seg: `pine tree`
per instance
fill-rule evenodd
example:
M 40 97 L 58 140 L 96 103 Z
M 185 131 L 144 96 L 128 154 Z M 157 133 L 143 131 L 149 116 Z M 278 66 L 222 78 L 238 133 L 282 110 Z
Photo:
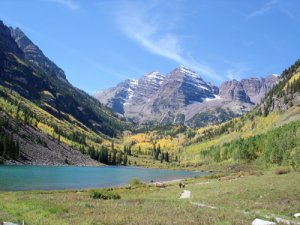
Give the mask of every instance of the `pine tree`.
M 121 152 L 117 152 L 116 157 L 116 163 L 117 165 L 121 165 L 122 164 L 123 156 L 122 158 L 122 153 Z
M 116 155 L 117 153 L 114 149 L 112 157 L 112 162 L 111 160 L 112 165 L 116 165 L 117 163 Z
M 160 154 L 160 162 L 162 163 L 164 159 L 164 153 Z
M 165 154 L 165 161 L 168 162 L 169 162 L 169 153 L 167 151 Z
M 127 154 L 124 154 L 123 161 L 123 165 L 126 166 L 127 164 L 128 159 Z
M 110 150 L 108 153 L 108 163 L 112 164 L 112 155 Z

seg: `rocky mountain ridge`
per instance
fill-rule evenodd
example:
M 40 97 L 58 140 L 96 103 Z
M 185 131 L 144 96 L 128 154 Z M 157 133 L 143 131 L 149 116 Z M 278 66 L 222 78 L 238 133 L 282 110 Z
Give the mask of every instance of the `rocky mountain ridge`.
M 267 92 L 278 82 L 279 78 L 277 75 L 271 75 L 264 78 L 256 78 L 242 79 L 241 81 L 233 80 L 224 82 L 218 87 L 206 82 L 194 71 L 184 66 L 180 66 L 164 76 L 158 72 L 154 72 L 144 75 L 140 80 L 128 81 L 123 82 L 115 87 L 99 92 L 94 96 L 101 102 L 109 107 L 114 111 L 139 124 L 149 123 L 172 124 L 176 123 L 185 124 L 191 126 L 201 126 L 221 122 L 244 114 L 260 102 Z M 128 88 L 126 84 L 134 81 L 135 85 L 134 88 Z M 121 91 L 115 91 L 116 89 Z
M 57 66 L 57 65 L 44 55 L 44 53 L 26 36 L 20 28 L 15 28 L 9 27 L 11 35 L 11 36 L 15 41 L 20 49 L 24 52 L 25 59 L 32 63 L 36 64 L 37 66 L 41 67 L 50 74 L 55 77 L 59 78 L 64 81 L 67 81 L 66 76 L 63 70 Z

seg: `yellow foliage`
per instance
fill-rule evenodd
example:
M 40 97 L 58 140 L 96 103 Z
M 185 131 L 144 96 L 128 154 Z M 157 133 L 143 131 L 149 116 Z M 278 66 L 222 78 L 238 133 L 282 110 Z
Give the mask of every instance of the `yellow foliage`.
M 284 88 L 284 90 L 286 90 L 288 86 L 289 85 L 290 85 L 294 82 L 300 78 L 300 72 L 296 72 L 286 84 Z

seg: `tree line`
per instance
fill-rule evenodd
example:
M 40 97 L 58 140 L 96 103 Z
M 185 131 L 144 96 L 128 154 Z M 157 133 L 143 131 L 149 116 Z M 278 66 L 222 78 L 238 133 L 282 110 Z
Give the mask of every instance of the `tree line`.
M 0 120 L 0 164 L 4 162 L 4 159 L 11 159 L 18 160 L 20 156 L 20 144 L 18 139 L 15 139 L 12 130 L 12 126 L 10 123 L 9 119 L 3 116 Z
M 295 168 L 300 168 L 300 122 L 298 121 L 296 122 L 292 122 L 288 124 L 281 127 L 275 129 L 264 134 L 258 135 L 245 139 L 241 138 L 225 144 L 217 146 L 213 146 L 207 149 L 200 151 L 200 155 L 203 160 L 211 160 L 216 162 L 220 162 L 228 160 L 240 161 L 238 160 L 249 161 L 247 162 L 258 160 L 266 165 L 270 164 L 285 165 L 289 165 Z

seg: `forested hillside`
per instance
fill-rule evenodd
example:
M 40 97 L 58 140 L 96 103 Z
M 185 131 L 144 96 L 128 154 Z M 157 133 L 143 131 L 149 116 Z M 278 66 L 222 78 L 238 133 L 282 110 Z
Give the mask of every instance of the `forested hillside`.
M 0 136 L 1 146 L 0 152 L 1 162 L 12 159 L 21 163 L 38 163 L 38 158 L 42 155 L 34 154 L 38 148 L 44 147 L 45 152 L 50 149 L 49 143 L 59 143 L 51 150 L 63 148 L 80 150 L 83 153 L 88 154 L 94 159 L 99 160 L 99 155 L 98 151 L 102 148 L 110 147 L 113 139 L 119 136 L 126 129 L 130 129 L 130 124 L 119 118 L 110 110 L 101 104 L 95 99 L 84 92 L 72 86 L 66 79 L 62 70 L 51 61 L 26 37 L 26 42 L 21 43 L 14 40 L 12 30 L 5 26 L 1 20 L 0 25 L 0 113 L 1 125 Z M 62 160 L 61 164 L 69 164 L 68 159 L 61 156 L 62 159 L 56 158 L 49 164 L 55 164 L 55 160 Z M 22 134 L 28 128 L 41 133 L 33 135 L 32 133 Z M 35 47 L 36 51 L 26 51 L 26 46 Z M 21 135 L 28 135 L 27 140 Z M 47 137 L 42 136 L 47 133 Z M 26 157 L 29 153 L 31 157 Z

